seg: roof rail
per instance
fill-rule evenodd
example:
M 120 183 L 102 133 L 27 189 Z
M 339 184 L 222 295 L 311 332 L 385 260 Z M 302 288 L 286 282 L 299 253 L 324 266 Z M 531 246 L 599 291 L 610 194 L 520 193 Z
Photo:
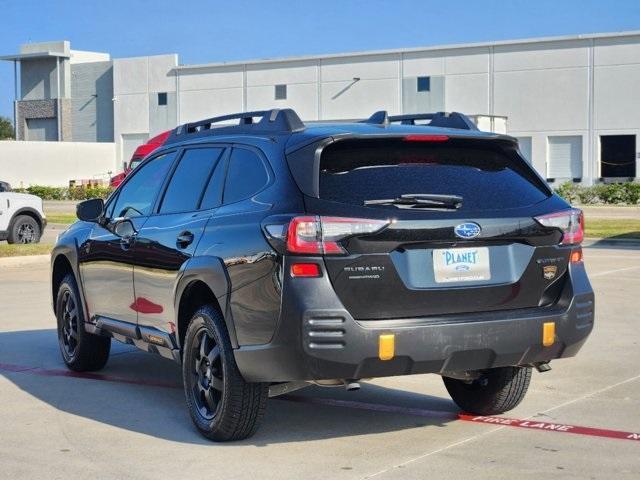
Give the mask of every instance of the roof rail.
M 223 134 L 264 132 L 277 133 L 291 133 L 304 130 L 305 125 L 293 109 L 272 109 L 270 110 L 256 111 L 231 114 L 188 123 L 178 126 L 174 131 L 174 138 L 178 136 L 193 134 Z M 238 124 L 225 124 L 223 122 L 238 119 Z M 218 123 L 223 123 L 221 126 L 214 126 Z M 259 118 L 258 122 L 255 118 Z
M 388 125 L 391 123 L 400 123 L 404 125 L 417 125 L 416 120 L 431 120 L 427 125 L 434 127 L 469 130 L 478 130 L 477 126 L 470 118 L 463 114 L 458 112 L 450 112 L 422 113 L 388 116 L 387 111 L 379 111 L 363 122 L 366 123 L 381 125 Z
M 360 123 L 364 123 L 378 125 L 386 126 L 390 123 L 389 119 L 388 112 L 384 110 L 378 111 L 373 114 L 367 119 L 360 122 Z

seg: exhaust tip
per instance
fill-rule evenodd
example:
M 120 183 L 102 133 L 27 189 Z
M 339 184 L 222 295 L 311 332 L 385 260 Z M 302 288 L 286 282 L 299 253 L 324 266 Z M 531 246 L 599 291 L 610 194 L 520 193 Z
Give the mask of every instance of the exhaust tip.
M 547 362 L 541 362 L 534 364 L 534 365 L 538 372 L 542 373 L 547 372 L 551 370 L 551 367 L 549 363 Z

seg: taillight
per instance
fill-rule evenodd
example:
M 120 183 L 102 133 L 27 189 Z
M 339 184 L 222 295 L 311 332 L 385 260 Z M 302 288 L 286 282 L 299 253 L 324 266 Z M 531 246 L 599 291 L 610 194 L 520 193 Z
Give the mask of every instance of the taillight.
M 352 236 L 376 233 L 388 225 L 390 221 L 384 220 L 315 216 L 294 217 L 289 224 L 287 236 L 287 248 L 289 252 L 301 254 L 323 254 L 327 255 L 348 253 L 339 242 Z
M 584 216 L 582 211 L 578 209 L 573 208 L 571 209 L 536 217 L 534 218 L 542 225 L 548 227 L 557 228 L 561 230 L 563 234 L 560 244 L 565 245 L 570 245 L 582 243 L 584 236 Z

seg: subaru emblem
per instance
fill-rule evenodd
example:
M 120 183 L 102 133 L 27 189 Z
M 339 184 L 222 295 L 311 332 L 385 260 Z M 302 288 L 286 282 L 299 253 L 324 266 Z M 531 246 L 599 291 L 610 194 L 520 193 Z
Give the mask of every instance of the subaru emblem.
M 481 231 L 481 227 L 476 223 L 468 222 L 470 223 L 465 223 L 458 225 L 454 228 L 454 233 L 459 237 L 465 239 L 471 239 L 476 237 L 480 235 Z

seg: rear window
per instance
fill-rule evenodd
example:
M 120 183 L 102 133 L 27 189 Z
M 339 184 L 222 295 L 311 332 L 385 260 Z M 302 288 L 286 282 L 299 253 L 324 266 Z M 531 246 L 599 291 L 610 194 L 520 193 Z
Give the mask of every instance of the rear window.
M 547 198 L 550 194 L 549 190 L 524 161 L 513 151 L 505 151 L 476 142 L 450 140 L 446 142 L 412 142 L 385 139 L 381 140 L 364 140 L 336 142 L 326 148 L 321 155 L 319 185 L 319 195 L 322 199 L 361 206 L 372 200 L 393 199 L 410 194 L 460 196 L 463 200 L 459 210 L 483 210 L 521 207 L 534 204 Z M 397 208 L 389 205 L 377 205 L 381 208 Z
M 224 204 L 232 203 L 249 198 L 257 193 L 265 186 L 269 179 L 267 171 L 264 164 L 257 154 L 252 151 L 242 148 L 234 148 L 230 157 L 226 181 L 224 189 Z

